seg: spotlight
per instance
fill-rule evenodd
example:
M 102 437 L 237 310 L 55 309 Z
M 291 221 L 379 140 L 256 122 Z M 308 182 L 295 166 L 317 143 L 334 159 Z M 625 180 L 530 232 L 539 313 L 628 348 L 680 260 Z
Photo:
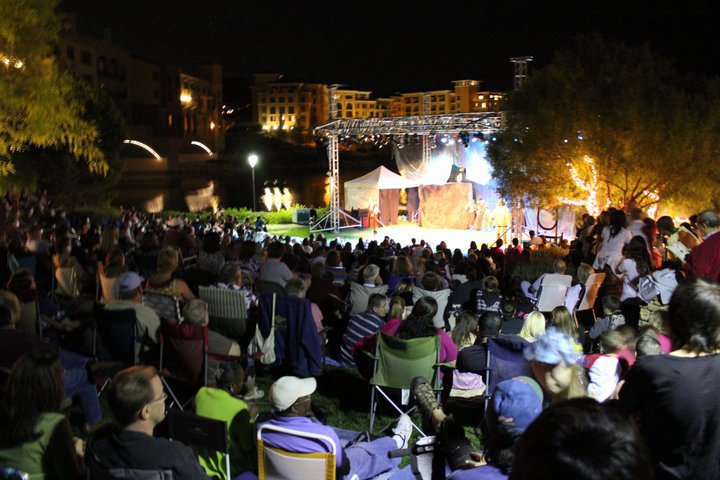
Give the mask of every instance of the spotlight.
M 443 144 L 447 144 L 449 140 L 447 136 L 448 135 L 443 135 L 440 140 L 441 143 Z

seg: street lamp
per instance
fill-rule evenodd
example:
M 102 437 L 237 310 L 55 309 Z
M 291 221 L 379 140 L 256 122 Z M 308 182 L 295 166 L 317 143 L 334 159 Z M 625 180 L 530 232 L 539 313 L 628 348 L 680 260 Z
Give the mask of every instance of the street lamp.
M 258 156 L 255 154 L 250 154 L 248 157 L 248 162 L 251 168 L 252 176 L 252 203 L 253 211 L 256 211 L 256 203 L 255 184 L 255 180 L 254 169 L 258 161 Z

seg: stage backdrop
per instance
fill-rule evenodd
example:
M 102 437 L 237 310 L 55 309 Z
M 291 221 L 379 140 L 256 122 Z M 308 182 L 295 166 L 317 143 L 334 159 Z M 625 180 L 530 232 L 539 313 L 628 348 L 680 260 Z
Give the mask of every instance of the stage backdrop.
M 451 183 L 443 185 L 429 185 L 419 187 L 420 206 L 422 210 L 420 226 L 430 228 L 442 228 L 463 229 L 467 228 L 467 216 L 465 210 L 468 199 L 472 197 L 472 184 L 467 182 L 461 183 Z
M 416 183 L 400 176 L 382 166 L 363 176 L 344 183 L 345 201 L 344 209 L 348 210 L 355 209 L 367 209 L 371 198 L 378 205 L 380 212 L 380 220 L 385 225 L 397 223 L 399 196 L 399 189 L 417 187 Z

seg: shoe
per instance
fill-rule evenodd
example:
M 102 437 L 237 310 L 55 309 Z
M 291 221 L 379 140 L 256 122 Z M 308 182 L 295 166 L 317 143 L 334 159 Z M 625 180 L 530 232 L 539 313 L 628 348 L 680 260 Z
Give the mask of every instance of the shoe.
M 413 424 L 409 416 L 403 413 L 399 418 L 396 426 L 393 430 L 393 437 L 396 441 L 398 445 L 398 449 L 407 449 L 412 435 Z
M 265 394 L 264 391 L 260 390 L 255 386 L 252 391 L 243 396 L 243 399 L 247 401 L 256 400 L 263 398 Z
M 446 460 L 451 470 L 454 471 L 466 467 L 466 462 L 472 459 L 470 455 L 474 450 L 465 435 L 464 428 L 454 419 L 452 415 L 448 415 L 441 423 L 437 437 L 438 444 L 438 449 L 444 452 Z
M 411 380 L 410 391 L 412 396 L 416 404 L 426 417 L 430 417 L 433 411 L 440 408 L 434 391 L 425 377 L 419 376 Z

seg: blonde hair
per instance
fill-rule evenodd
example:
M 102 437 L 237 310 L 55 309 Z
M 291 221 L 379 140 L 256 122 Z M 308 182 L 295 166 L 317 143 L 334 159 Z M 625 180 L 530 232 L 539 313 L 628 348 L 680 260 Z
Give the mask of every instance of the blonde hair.
M 518 335 L 528 341 L 533 342 L 545 333 L 545 318 L 542 313 L 533 310 L 525 319 L 521 330 Z
M 405 311 L 406 306 L 405 302 L 403 298 L 399 296 L 393 296 L 390 301 L 389 310 L 386 318 L 391 319 L 398 318 L 403 319 Z
M 167 248 L 160 251 L 158 255 L 157 264 L 157 271 L 165 273 L 174 271 L 177 266 L 179 262 L 179 254 L 175 249 Z
M 569 310 L 564 306 L 558 306 L 553 309 L 552 314 L 552 322 L 560 331 L 566 334 L 573 339 L 577 340 L 578 336 L 578 329 L 575 320 Z
M 595 273 L 595 271 L 591 265 L 585 263 L 581 263 L 578 267 L 576 271 L 576 279 L 579 284 L 585 284 L 591 274 Z

